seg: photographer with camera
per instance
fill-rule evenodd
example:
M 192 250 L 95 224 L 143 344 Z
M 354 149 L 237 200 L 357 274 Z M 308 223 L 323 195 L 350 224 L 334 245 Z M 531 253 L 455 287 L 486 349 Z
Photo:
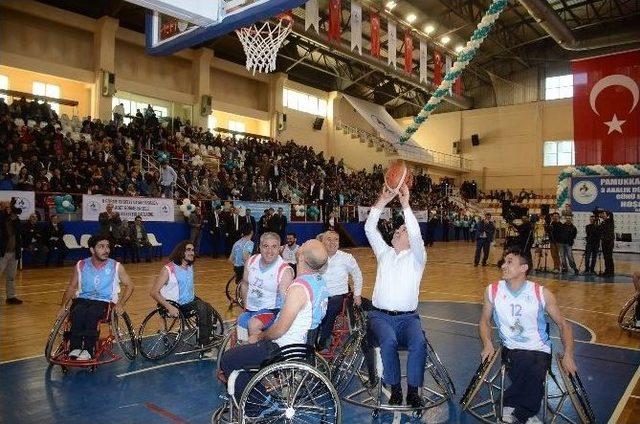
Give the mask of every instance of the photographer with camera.
M 600 236 L 605 269 L 601 275 L 603 277 L 613 277 L 614 275 L 613 251 L 615 242 L 615 237 L 613 215 L 610 211 L 600 211 L 600 217 L 601 221 L 600 228 Z
M 584 256 L 585 266 L 584 275 L 595 275 L 595 266 L 596 264 L 600 241 L 600 231 L 598 223 L 598 218 L 595 214 L 590 217 L 590 223 L 585 227 L 586 237 L 586 244 Z
M 533 227 L 530 221 L 529 216 L 523 215 L 521 219 L 521 223 L 517 223 L 516 220 L 512 221 L 511 224 L 514 227 L 518 234 L 517 239 L 517 243 L 519 247 L 519 251 L 529 260 L 529 264 L 533 262 L 532 257 L 531 250 L 533 246 L 534 239 L 533 234 Z
M 0 275 L 6 272 L 6 303 L 14 305 L 23 304 L 22 300 L 16 297 L 15 290 L 15 278 L 18 262 L 20 258 L 22 242 L 20 220 L 18 215 L 23 211 L 19 208 L 15 208 L 16 199 L 12 197 L 11 202 L 0 202 Z

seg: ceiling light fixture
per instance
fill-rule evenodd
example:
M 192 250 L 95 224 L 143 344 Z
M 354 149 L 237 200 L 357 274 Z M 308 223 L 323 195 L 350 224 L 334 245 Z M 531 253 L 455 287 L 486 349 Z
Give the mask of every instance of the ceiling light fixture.
M 424 31 L 428 34 L 434 33 L 435 29 L 434 25 L 430 24 L 424 27 Z
M 462 51 L 463 50 L 463 46 L 461 45 L 457 45 L 455 48 L 455 52 L 458 53 Z
M 388 1 L 385 6 L 388 11 L 392 10 L 397 6 L 397 2 L 395 1 Z
M 414 13 L 407 15 L 406 19 L 408 23 L 412 24 L 417 18 L 417 17 Z
M 450 37 L 446 36 L 443 36 L 440 41 L 441 41 L 442 44 L 445 45 L 450 42 Z

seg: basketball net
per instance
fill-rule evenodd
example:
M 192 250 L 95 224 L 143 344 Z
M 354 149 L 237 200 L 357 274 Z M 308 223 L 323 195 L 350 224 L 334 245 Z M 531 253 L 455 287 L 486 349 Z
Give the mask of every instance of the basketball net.
M 285 39 L 292 32 L 293 21 L 291 15 L 283 14 L 277 17 L 277 22 L 268 21 L 258 22 L 250 26 L 242 28 L 236 30 L 236 33 L 243 47 L 246 57 L 246 68 L 254 74 L 257 72 L 264 73 L 273 72 L 276 68 L 276 63 L 277 53 Z

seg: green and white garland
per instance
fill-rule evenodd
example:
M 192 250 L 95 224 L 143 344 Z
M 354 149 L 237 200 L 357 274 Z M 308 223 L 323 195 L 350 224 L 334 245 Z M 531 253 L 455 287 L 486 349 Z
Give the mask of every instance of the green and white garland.
M 453 84 L 460 76 L 462 72 L 475 56 L 480 46 L 488 35 L 498 17 L 508 4 L 508 0 L 493 0 L 487 11 L 487 12 L 478 25 L 471 38 L 459 54 L 455 63 L 446 74 L 443 80 L 418 115 L 414 119 L 401 136 L 399 142 L 403 145 L 416 132 L 421 125 L 449 92 Z
M 640 164 L 626 164 L 624 165 L 595 165 L 572 167 L 565 168 L 558 176 L 557 199 L 558 210 L 562 210 L 566 204 L 568 204 L 570 199 L 569 192 L 569 180 L 571 177 L 586 176 L 612 176 L 623 177 L 640 175 Z

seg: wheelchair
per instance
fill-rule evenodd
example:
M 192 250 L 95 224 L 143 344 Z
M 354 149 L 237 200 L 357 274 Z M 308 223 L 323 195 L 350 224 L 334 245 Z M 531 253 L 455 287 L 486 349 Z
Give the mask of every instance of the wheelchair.
M 311 422 L 332 423 L 341 423 L 342 415 L 340 399 L 328 376 L 317 368 L 318 361 L 323 359 L 315 353 L 314 346 L 307 344 L 295 344 L 280 348 L 271 359 L 264 362 L 256 369 L 234 370 L 227 381 L 228 397 L 224 398 L 225 402 L 212 415 L 212 424 L 251 423 Z M 235 394 L 235 381 L 242 372 L 255 373 L 241 394 Z
M 223 340 L 224 326 L 221 316 L 213 307 L 209 310 L 212 316 L 212 327 L 211 342 L 206 345 L 201 345 L 197 342 L 199 334 L 197 318 L 195 311 L 185 315 L 176 302 L 168 301 L 179 310 L 178 317 L 171 317 L 165 307 L 160 305 L 146 316 L 142 323 L 138 332 L 138 345 L 141 355 L 148 360 L 155 361 L 162 359 L 177 350 L 176 355 L 198 354 L 200 358 L 204 357 L 205 352 L 218 347 Z
M 627 301 L 620 312 L 618 316 L 618 325 L 624 330 L 629 332 L 633 332 L 640 333 L 640 327 L 636 325 L 636 321 L 635 312 L 637 307 L 640 302 L 640 293 L 637 293 Z
M 351 292 L 344 298 L 341 310 L 336 319 L 332 331 L 331 340 L 328 349 L 321 354 L 328 361 L 333 361 L 337 354 L 340 348 L 355 329 L 365 326 L 365 319 L 361 308 L 353 305 L 353 293 Z
M 109 303 L 104 316 L 98 322 L 97 327 L 98 337 L 94 348 L 93 359 L 87 360 L 69 359 L 70 346 L 69 337 L 71 333 L 71 311 L 73 305 L 61 316 L 56 320 L 48 338 L 45 350 L 45 357 L 49 363 L 49 367 L 59 364 L 64 374 L 72 367 L 88 368 L 93 372 L 100 365 L 120 360 L 122 356 L 113 350 L 115 340 L 124 356 L 133 361 L 137 355 L 137 349 L 136 336 L 129 315 L 125 312 L 121 315 L 116 312 L 115 303 Z M 107 327 L 107 334 L 102 330 Z
M 542 421 L 546 423 L 566 422 L 574 424 L 580 423 L 587 424 L 596 423 L 596 419 L 589 399 L 578 374 L 572 376 L 565 372 L 561 365 L 560 356 L 556 355 L 560 380 L 549 368 L 544 387 L 544 396 L 542 402 Z M 502 414 L 504 391 L 506 387 L 507 372 L 505 363 L 498 366 L 497 358 L 501 356 L 502 347 L 495 351 L 492 357 L 481 363 L 461 399 L 460 403 L 462 410 L 470 414 L 483 423 L 492 424 L 502 423 Z M 567 415 L 567 399 L 573 407 L 577 416 L 577 421 Z
M 371 381 L 365 366 L 365 359 L 362 344 L 366 335 L 366 326 L 362 325 L 351 334 L 338 352 L 332 363 L 332 381 L 339 394 L 349 403 L 372 410 L 372 414 L 375 418 L 380 411 L 413 413 L 414 417 L 420 417 L 425 410 L 435 407 L 453 398 L 455 394 L 455 387 L 448 372 L 424 334 L 427 351 L 425 371 L 429 376 L 421 389 L 423 407 L 419 408 L 401 405 L 390 405 L 383 400 L 391 395 L 383 386 L 380 379 L 383 374 L 383 366 L 379 347 L 373 348 L 373 358 L 368 359 L 375 361 L 376 379 L 375 383 Z M 357 384 L 352 384 L 355 377 Z M 401 379 L 404 380 L 407 376 L 403 375 Z
M 229 302 L 229 306 L 228 309 L 231 310 L 236 305 L 243 309 L 244 307 L 244 302 L 242 298 L 241 288 L 240 284 L 236 283 L 236 277 L 234 273 L 229 279 L 226 284 L 225 289 L 225 294 Z

